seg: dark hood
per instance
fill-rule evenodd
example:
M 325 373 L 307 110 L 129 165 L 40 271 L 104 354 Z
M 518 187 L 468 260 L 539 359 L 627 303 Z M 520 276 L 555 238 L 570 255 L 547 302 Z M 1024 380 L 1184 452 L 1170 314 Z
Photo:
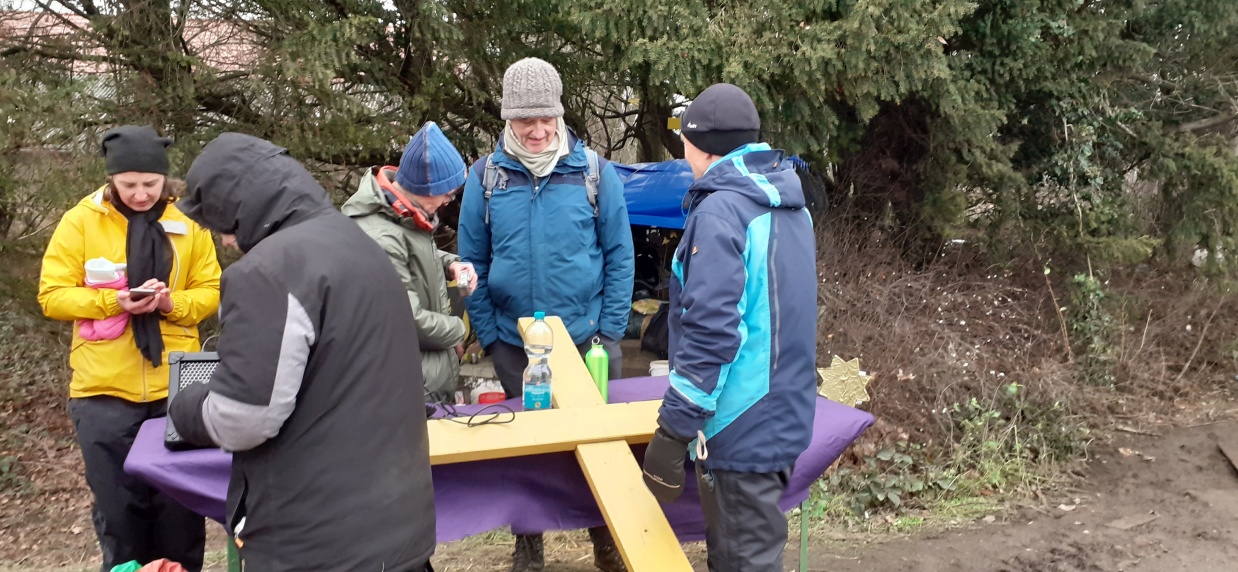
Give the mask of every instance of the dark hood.
M 306 169 L 282 148 L 262 139 L 240 133 L 225 133 L 210 142 L 192 164 L 186 176 L 186 196 L 175 203 L 184 214 L 204 227 L 216 232 L 235 235 L 240 249 L 247 252 L 264 239 L 279 230 L 334 210 L 325 191 Z
M 793 209 L 805 208 L 806 204 L 801 182 L 791 162 L 784 159 L 783 151 L 770 149 L 766 143 L 746 145 L 718 160 L 698 179 L 691 185 L 684 201 L 685 210 L 693 207 L 709 194 L 715 192 L 735 192 L 763 206 Z

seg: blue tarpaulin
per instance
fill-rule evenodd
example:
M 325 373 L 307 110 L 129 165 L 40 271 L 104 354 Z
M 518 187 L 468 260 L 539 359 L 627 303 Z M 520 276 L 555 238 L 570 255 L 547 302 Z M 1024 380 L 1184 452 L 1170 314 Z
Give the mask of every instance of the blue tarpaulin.
M 693 180 L 691 169 L 684 159 L 669 161 L 628 165 L 611 162 L 623 182 L 630 224 L 672 229 L 683 229 L 686 216 L 682 208 L 683 199 Z

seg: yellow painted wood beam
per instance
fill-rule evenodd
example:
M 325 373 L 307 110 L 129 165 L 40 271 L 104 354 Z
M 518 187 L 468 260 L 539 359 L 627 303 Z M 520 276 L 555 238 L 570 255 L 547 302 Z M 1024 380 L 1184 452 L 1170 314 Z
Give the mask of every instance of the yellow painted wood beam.
M 692 568 L 683 551 L 660 506 L 643 483 L 641 470 L 625 443 L 617 441 L 582 444 L 576 448 L 576 456 L 615 540 L 628 570 L 636 572 L 650 571 L 665 572 L 691 572 Z
M 600 406 L 523 412 L 516 413 L 513 422 L 502 424 L 489 424 L 471 427 L 454 421 L 437 419 L 428 421 L 430 460 L 434 465 L 572 451 L 581 443 L 616 441 L 622 444 L 648 443 L 657 427 L 657 416 L 661 401 L 647 401 Z M 511 416 L 507 412 L 499 416 Z M 468 418 L 460 417 L 457 422 Z

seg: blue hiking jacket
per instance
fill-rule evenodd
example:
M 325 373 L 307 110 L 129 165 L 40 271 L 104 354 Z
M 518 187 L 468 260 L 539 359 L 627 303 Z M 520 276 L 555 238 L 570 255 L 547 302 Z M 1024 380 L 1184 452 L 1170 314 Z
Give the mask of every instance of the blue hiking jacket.
M 598 214 L 596 218 L 585 186 L 587 160 L 584 143 L 570 133 L 571 154 L 561 159 L 550 175 L 536 182 L 519 160 L 504 154 L 501 142 L 493 154 L 495 164 L 507 171 L 508 179 L 505 189 L 496 186 L 489 201 L 489 225 L 485 221 L 487 207 L 483 187 L 486 156 L 473 164 L 462 198 L 458 241 L 460 258 L 474 264 L 478 279 L 476 291 L 468 298 L 469 320 L 483 348 L 498 340 L 522 347 L 517 321 L 538 311 L 561 317 L 575 345 L 598 333 L 614 340 L 621 340 L 628 323 L 634 279 L 634 252 L 622 182 L 608 161 L 599 160 Z
M 690 188 L 684 202 L 689 211 L 683 236 L 673 259 L 669 323 L 670 385 L 660 410 L 660 426 L 685 441 L 703 431 L 708 451 L 705 467 L 742 472 L 774 472 L 790 467 L 809 444 L 815 409 L 816 385 L 815 363 L 817 304 L 815 236 L 798 177 L 783 153 L 763 143 L 746 145 L 717 161 Z

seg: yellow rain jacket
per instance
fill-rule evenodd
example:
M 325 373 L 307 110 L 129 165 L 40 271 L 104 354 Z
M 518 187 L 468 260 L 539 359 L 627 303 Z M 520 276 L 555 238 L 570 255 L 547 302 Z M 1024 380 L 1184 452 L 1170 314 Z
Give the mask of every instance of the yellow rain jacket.
M 168 353 L 174 351 L 200 351 L 198 323 L 215 313 L 218 307 L 221 270 L 211 234 L 170 205 L 160 220 L 171 242 L 173 261 L 168 283 L 174 307 L 160 324 L 164 345 L 163 366 L 156 368 L 137 349 L 130 326 L 116 340 L 84 341 L 75 323 L 69 362 L 73 372 L 69 397 L 78 398 L 102 395 L 114 396 L 133 402 L 155 401 L 167 397 L 169 372 L 166 364 Z M 127 219 L 105 200 L 101 189 L 79 202 L 63 216 L 53 235 L 43 259 L 38 300 L 46 317 L 59 320 L 104 319 L 124 312 L 115 298 L 115 290 L 86 287 L 84 266 L 87 260 L 102 257 L 114 262 L 126 262 Z

